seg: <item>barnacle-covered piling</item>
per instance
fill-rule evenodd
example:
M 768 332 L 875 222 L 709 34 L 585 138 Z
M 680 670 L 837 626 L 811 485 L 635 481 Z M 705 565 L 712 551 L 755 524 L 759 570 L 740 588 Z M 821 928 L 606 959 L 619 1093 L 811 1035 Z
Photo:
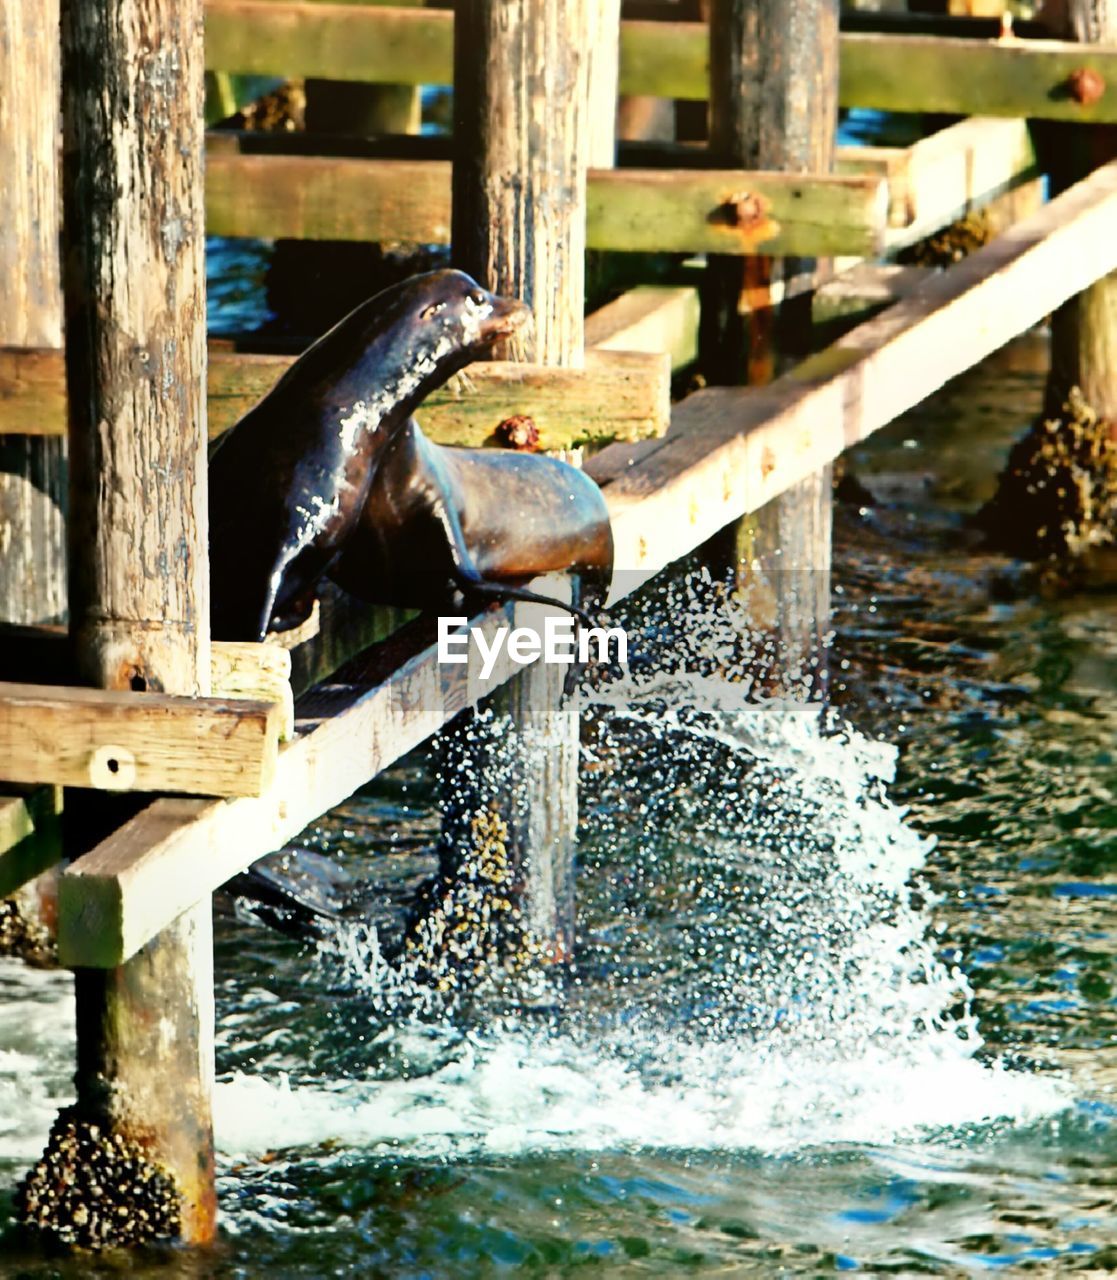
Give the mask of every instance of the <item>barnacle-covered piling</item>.
M 21 1222 L 59 1244 L 93 1250 L 110 1249 L 168 1239 L 180 1234 L 182 1213 L 181 1199 L 169 1174 L 152 1160 L 138 1143 L 81 1117 L 73 1107 L 60 1113 L 52 1127 L 45 1153 L 18 1185 L 14 1204 Z
M 1012 449 L 995 494 L 978 515 L 977 522 L 994 548 L 1026 559 L 1061 562 L 1065 567 L 1096 549 L 1117 542 L 1117 443 L 1113 438 L 1113 424 L 1099 415 L 1075 386 L 1058 416 L 1041 416 Z

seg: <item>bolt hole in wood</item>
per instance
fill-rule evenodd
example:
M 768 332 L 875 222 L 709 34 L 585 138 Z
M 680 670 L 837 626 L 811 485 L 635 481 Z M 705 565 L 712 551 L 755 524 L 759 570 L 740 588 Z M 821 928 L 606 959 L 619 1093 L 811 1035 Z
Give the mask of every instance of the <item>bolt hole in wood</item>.
M 90 758 L 88 770 L 90 784 L 97 789 L 116 791 L 130 790 L 134 787 L 136 778 L 136 760 L 132 753 L 124 748 L 109 745 L 98 748 Z

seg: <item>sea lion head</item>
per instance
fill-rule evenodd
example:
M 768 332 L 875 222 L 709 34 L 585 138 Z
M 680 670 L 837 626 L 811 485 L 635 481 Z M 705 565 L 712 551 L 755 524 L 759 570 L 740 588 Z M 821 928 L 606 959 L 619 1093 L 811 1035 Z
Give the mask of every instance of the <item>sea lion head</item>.
M 523 330 L 530 320 L 531 310 L 521 301 L 496 295 L 483 288 L 467 273 L 454 269 L 446 269 L 415 277 L 409 283 L 418 306 L 417 321 L 427 332 L 426 337 L 449 352 L 459 352 L 462 364 L 482 356 L 498 341 L 512 337 Z

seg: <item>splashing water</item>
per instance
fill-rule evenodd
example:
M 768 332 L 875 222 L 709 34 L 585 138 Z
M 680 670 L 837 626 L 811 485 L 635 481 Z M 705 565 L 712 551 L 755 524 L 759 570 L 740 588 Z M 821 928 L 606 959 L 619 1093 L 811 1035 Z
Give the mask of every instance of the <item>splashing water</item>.
M 302 1069 L 268 1077 L 235 1072 L 219 1090 L 219 1128 L 225 1150 L 249 1155 L 274 1147 L 277 1128 L 293 1146 L 335 1142 L 429 1158 L 645 1148 L 786 1152 L 852 1141 L 883 1143 L 930 1130 L 1048 1115 L 1066 1106 L 1067 1093 L 1056 1077 L 1024 1074 L 983 1058 L 965 977 L 937 958 L 927 890 L 914 880 L 930 847 L 885 795 L 897 753 L 799 701 L 746 702 L 747 683 L 688 669 L 687 647 L 708 654 L 711 633 L 724 646 L 725 602 L 688 579 L 687 638 L 650 632 L 631 675 L 604 681 L 588 695 L 579 880 L 579 961 L 561 1007 L 517 1013 L 479 992 L 470 1008 L 456 1004 L 457 1024 L 438 1018 L 429 987 L 414 987 L 385 961 L 367 927 L 343 930 L 322 946 L 322 978 L 344 986 L 369 1039 L 362 1066 L 343 1082 Z M 411 996 L 413 1017 L 400 1019 L 401 1000 Z

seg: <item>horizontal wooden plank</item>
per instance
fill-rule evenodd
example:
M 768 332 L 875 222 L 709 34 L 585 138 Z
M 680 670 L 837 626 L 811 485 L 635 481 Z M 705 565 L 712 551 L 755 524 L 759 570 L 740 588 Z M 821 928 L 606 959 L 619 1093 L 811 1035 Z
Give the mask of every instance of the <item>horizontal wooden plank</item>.
M 265 5 L 253 0 L 207 0 L 205 11 L 205 57 L 207 69 L 247 73 L 413 84 L 448 84 L 452 82 L 453 18 L 452 11 L 390 6 L 370 6 L 273 0 Z
M 666 354 L 611 351 L 587 354 L 585 370 L 557 369 L 511 362 L 475 363 L 468 372 L 429 396 L 418 416 L 431 439 L 438 443 L 480 447 L 494 441 L 493 431 L 504 418 L 520 412 L 535 418 L 543 449 L 559 449 L 614 439 L 631 440 L 664 432 L 669 416 L 670 370 Z M 0 348 L 0 433 L 65 434 L 65 376 L 62 352 Z M 208 370 L 208 425 L 211 439 L 229 428 L 267 392 L 294 360 L 294 356 L 246 354 L 211 348 Z
M 620 169 L 591 172 L 587 188 L 587 247 L 642 252 L 702 252 L 810 256 L 836 254 L 874 254 L 881 249 L 887 217 L 888 185 L 875 175 L 818 176 L 703 169 L 692 170 Z
M 4 782 L 45 783 L 118 791 L 165 791 L 218 796 L 259 795 L 274 777 L 281 715 L 274 704 L 244 700 L 175 697 L 153 693 L 116 692 L 59 686 L 0 683 L 0 777 Z
M 655 251 L 746 253 L 760 248 L 772 255 L 872 254 L 882 245 L 888 192 L 875 176 L 812 176 L 713 170 L 673 171 L 625 169 L 590 171 L 587 194 L 587 246 L 592 249 Z M 401 239 L 423 243 L 448 243 L 450 220 L 450 164 L 443 162 L 377 161 L 338 157 L 241 155 L 221 152 L 208 157 L 206 182 L 207 230 L 216 235 L 351 240 Z
M 61 859 L 62 849 L 60 822 L 63 800 L 63 790 L 55 785 L 20 789 L 10 794 L 0 795 L 0 898 L 5 898 Z
M 955 37 L 846 32 L 841 36 L 840 104 L 898 111 L 1049 118 L 1099 122 L 1117 122 L 1117 48 L 1044 40 L 977 40 Z M 452 15 L 449 11 L 335 4 L 209 0 L 206 6 L 206 63 L 215 70 L 419 84 L 450 84 L 452 76 Z M 708 95 L 708 39 L 705 24 L 627 19 L 620 27 L 620 93 L 700 100 Z M 1082 66 L 1099 72 L 1106 88 L 1096 103 L 1080 105 L 1066 90 L 1068 75 Z
M 677 405 L 667 438 L 630 446 L 611 446 L 589 461 L 586 469 L 604 485 L 613 521 L 616 558 L 613 599 L 623 596 L 667 564 L 690 551 L 735 518 L 755 510 L 908 409 L 1117 266 L 1117 162 L 1103 168 L 950 269 L 930 278 L 912 295 L 851 332 L 767 388 L 706 388 Z
M 843 173 L 870 173 L 886 179 L 889 187 L 889 203 L 887 245 L 890 250 L 912 243 L 1009 190 L 1034 178 L 1040 172 L 1029 128 L 1024 120 L 977 117 L 962 121 L 934 133 L 906 148 L 861 147 L 837 148 L 836 169 Z
M 694 287 L 647 285 L 634 288 L 587 316 L 585 323 L 585 343 L 588 349 L 669 353 L 672 370 L 684 367 L 696 360 L 699 313 L 698 291 Z
M 309 710 L 315 720 L 299 719 L 300 736 L 280 751 L 274 781 L 260 797 L 217 802 L 179 798 L 158 800 L 63 873 L 59 891 L 59 949 L 64 965 L 107 967 L 123 962 L 187 908 L 261 856 L 282 846 L 310 823 L 408 751 L 422 743 L 461 710 L 507 681 L 516 669 L 504 656 L 487 680 L 481 679 L 478 665 L 439 665 L 432 627 L 422 619 L 398 632 L 359 684 L 333 680 L 315 700 L 299 702 L 300 715 Z M 519 625 L 539 615 L 535 605 L 498 608 L 471 620 L 491 637 L 498 626 Z
M 842 104 L 902 112 L 942 112 L 954 114 L 1040 118 L 1099 123 L 1117 122 L 1117 47 L 1044 40 L 973 41 L 961 38 L 851 34 L 841 37 L 839 96 Z M 1076 101 L 1067 87 L 1070 75 L 1080 69 L 1092 69 L 1101 77 L 1102 93 L 1096 102 L 1087 104 Z

